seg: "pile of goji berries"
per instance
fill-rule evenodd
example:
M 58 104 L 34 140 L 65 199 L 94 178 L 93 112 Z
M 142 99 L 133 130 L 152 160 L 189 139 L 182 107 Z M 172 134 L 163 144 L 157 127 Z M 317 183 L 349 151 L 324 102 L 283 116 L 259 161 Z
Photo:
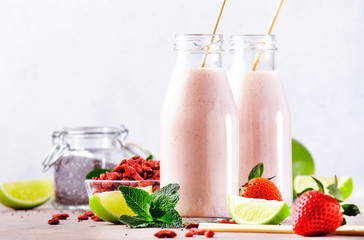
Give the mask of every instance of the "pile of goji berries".
M 147 161 L 139 156 L 135 156 L 127 160 L 127 159 L 122 160 L 119 165 L 115 167 L 112 171 L 100 174 L 100 177 L 93 177 L 92 180 L 115 180 L 132 181 L 128 182 L 122 183 L 122 185 L 129 185 L 133 187 L 143 187 L 153 185 L 153 191 L 158 190 L 160 186 L 158 182 L 152 180 L 160 180 L 160 161 L 152 160 Z M 96 190 L 94 193 L 117 190 L 121 183 L 114 183 L 110 181 L 104 181 L 101 183 L 92 183 Z M 133 181 L 142 181 L 140 182 L 131 182 Z

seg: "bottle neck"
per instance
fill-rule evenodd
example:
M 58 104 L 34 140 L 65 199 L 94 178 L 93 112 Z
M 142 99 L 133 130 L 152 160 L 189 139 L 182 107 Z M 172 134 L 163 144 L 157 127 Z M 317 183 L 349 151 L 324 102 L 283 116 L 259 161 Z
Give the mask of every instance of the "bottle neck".
M 239 69 L 245 71 L 272 71 L 276 70 L 276 58 L 275 54 L 276 52 L 275 39 L 274 35 L 240 35 L 231 37 L 231 46 L 232 60 L 231 69 Z
M 192 54 L 187 52 L 177 52 L 177 56 L 176 65 L 177 67 L 190 68 L 201 68 L 203 63 L 204 63 L 204 68 L 222 68 L 221 57 L 221 53 L 215 54 L 217 53 L 211 54 L 195 54 L 197 53 Z
M 175 46 L 175 51 L 177 55 L 177 67 L 192 68 L 222 68 L 221 59 L 221 55 L 223 51 L 222 45 L 223 43 L 223 36 L 218 34 L 187 34 L 183 35 L 176 35 Z

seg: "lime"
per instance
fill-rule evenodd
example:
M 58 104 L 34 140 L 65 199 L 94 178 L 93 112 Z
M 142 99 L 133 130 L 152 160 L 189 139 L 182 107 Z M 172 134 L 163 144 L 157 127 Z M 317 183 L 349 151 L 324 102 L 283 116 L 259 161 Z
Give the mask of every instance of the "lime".
M 246 198 L 238 196 L 229 195 L 228 206 L 230 215 L 234 221 L 240 224 L 278 224 L 285 220 L 290 213 L 289 207 L 285 202 L 281 201 L 270 200 L 251 198 Z
M 311 176 L 297 176 L 294 181 L 293 185 L 296 192 L 299 193 L 306 189 L 307 188 L 312 188 L 318 191 L 318 187 L 316 183 L 312 178 Z M 350 176 L 344 176 L 336 178 L 338 179 L 338 187 L 344 199 L 348 198 L 352 192 L 353 188 L 352 179 Z M 313 176 L 317 179 L 322 183 L 325 188 L 325 193 L 328 194 L 328 190 L 327 187 L 335 182 L 335 177 L 327 177 Z
M 294 139 L 292 139 L 292 172 L 293 182 L 297 175 L 313 175 L 314 173 L 314 164 L 313 159 L 311 155 L 307 149 L 299 142 Z
M 44 203 L 49 200 L 53 186 L 51 179 L 40 179 L 38 180 L 34 180 L 14 182 L 4 183 L 0 183 L 0 202 L 4 205 L 11 208 L 18 209 L 30 209 L 38 206 Z
M 122 215 L 128 215 L 135 216 L 134 212 L 128 207 L 126 202 L 121 192 L 119 191 L 110 191 L 112 192 L 95 193 L 89 200 L 89 204 L 90 208 L 97 216 L 106 221 L 114 223 L 120 223 L 118 218 Z M 144 190 L 151 194 L 154 187 L 151 186 L 140 188 Z

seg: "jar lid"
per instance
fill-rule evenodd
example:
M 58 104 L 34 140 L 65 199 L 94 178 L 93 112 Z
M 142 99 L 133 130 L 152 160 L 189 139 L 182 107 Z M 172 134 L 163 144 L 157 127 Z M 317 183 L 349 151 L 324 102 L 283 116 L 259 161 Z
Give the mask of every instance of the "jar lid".
M 63 142 L 64 137 L 90 137 L 90 135 L 97 137 L 100 137 L 96 135 L 114 135 L 121 146 L 125 148 L 124 140 L 127 138 L 129 130 L 123 125 L 119 126 L 121 128 L 104 126 L 92 127 L 64 127 L 61 131 L 57 131 L 53 132 L 52 137 L 54 146 L 52 148 L 50 152 L 46 158 L 42 163 L 43 167 L 43 171 L 47 171 L 51 167 L 52 167 L 57 160 L 69 149 L 68 145 Z
M 62 135 L 86 135 L 113 134 L 125 134 L 124 138 L 126 138 L 128 134 L 128 129 L 123 125 L 121 125 L 120 128 L 104 126 L 94 127 L 66 127 L 61 130 L 62 131 L 57 131 L 53 132 L 52 137 L 54 138 L 58 137 Z

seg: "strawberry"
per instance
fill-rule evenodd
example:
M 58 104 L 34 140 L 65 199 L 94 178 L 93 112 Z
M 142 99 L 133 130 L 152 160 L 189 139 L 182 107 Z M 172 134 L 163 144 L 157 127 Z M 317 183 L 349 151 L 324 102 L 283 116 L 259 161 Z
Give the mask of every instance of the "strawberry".
M 263 163 L 258 163 L 251 171 L 248 178 L 248 182 L 244 185 L 243 185 L 241 190 L 240 188 L 240 196 L 248 198 L 257 198 L 269 200 L 273 200 L 282 201 L 281 193 L 274 183 L 269 180 L 273 178 L 269 178 L 269 179 L 261 177 L 262 174 L 264 169 Z
M 316 190 L 311 190 L 301 195 L 295 202 L 292 215 L 293 227 L 294 233 L 305 236 L 315 236 L 326 235 L 331 233 L 335 231 L 341 224 L 343 220 L 343 214 L 340 210 L 340 205 L 336 199 L 321 192 Z
M 340 192 L 337 187 L 337 180 L 335 176 L 335 183 L 328 187 L 329 193 L 335 197 L 325 195 L 323 185 L 317 179 L 313 178 L 319 186 L 319 190 L 307 189 L 299 196 L 294 205 L 292 214 L 293 230 L 295 233 L 303 236 L 321 236 L 333 233 L 340 226 L 345 223 L 345 219 L 343 219 L 343 214 L 351 216 L 354 216 L 360 213 L 358 208 L 355 205 L 351 204 L 340 205 L 338 201 L 342 201 L 342 197 Z M 345 211 L 341 212 L 341 207 Z

